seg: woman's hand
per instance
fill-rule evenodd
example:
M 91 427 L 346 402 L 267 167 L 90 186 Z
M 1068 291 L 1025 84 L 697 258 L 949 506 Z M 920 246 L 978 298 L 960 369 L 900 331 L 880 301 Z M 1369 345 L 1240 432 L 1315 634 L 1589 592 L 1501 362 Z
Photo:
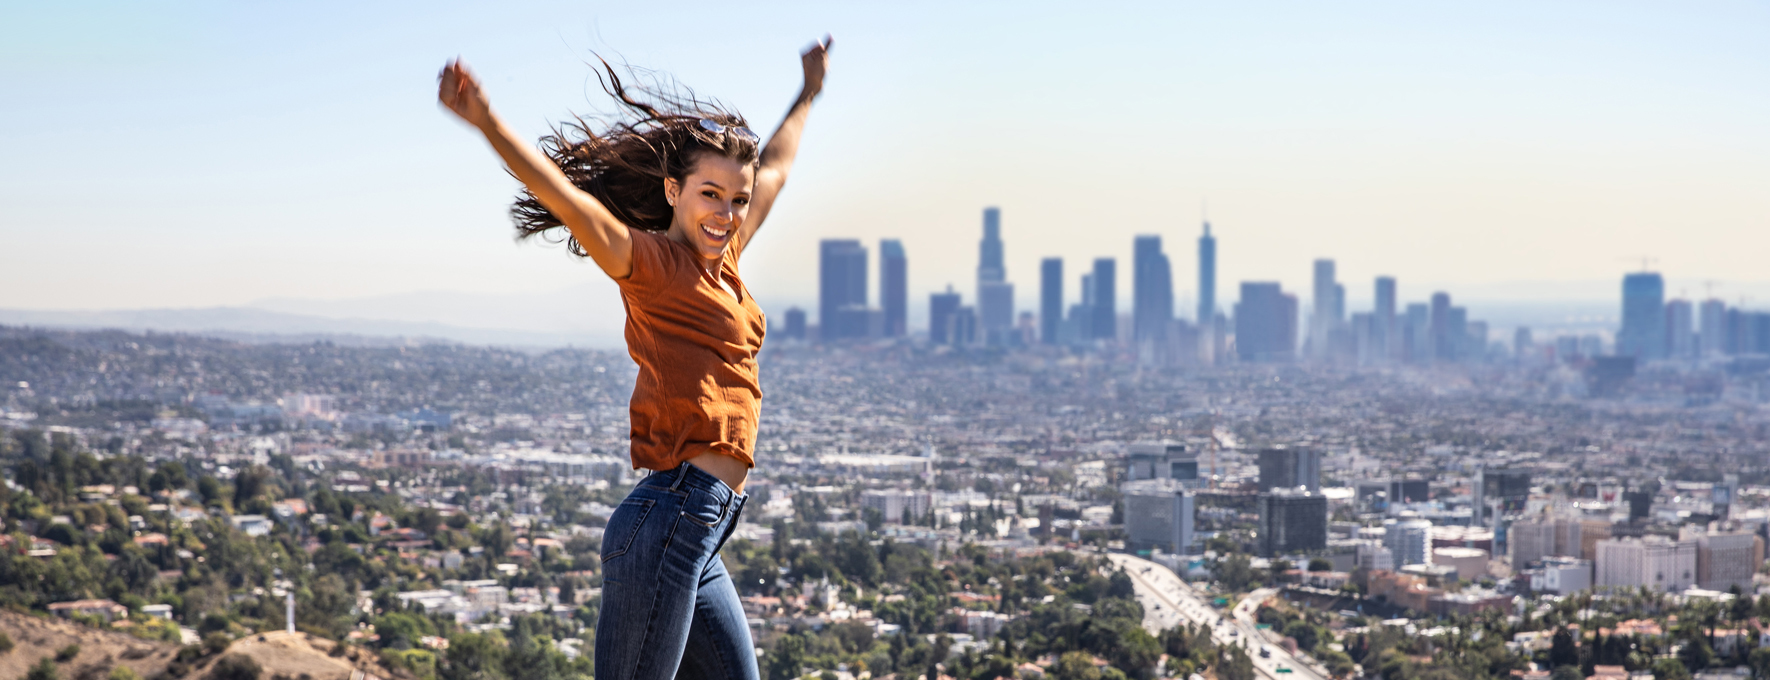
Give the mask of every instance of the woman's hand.
M 833 44 L 833 37 L 827 34 L 824 39 L 816 43 L 802 53 L 802 65 L 804 77 L 804 92 L 806 97 L 814 97 L 821 92 L 822 87 L 829 60 L 829 52 Z
M 489 103 L 480 88 L 477 80 L 458 58 L 447 63 L 439 75 L 439 102 L 453 113 L 469 124 L 483 129 L 491 120 Z

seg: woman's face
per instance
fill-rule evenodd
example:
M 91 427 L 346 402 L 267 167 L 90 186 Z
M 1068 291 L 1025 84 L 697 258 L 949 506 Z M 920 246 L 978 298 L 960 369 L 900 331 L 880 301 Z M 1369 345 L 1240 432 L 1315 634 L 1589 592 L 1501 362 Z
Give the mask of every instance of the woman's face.
M 718 262 L 747 217 L 755 176 L 754 167 L 719 155 L 705 154 L 695 164 L 681 184 L 667 178 L 665 184 L 666 196 L 674 205 L 674 216 L 671 229 L 678 239 L 692 246 L 710 266 Z

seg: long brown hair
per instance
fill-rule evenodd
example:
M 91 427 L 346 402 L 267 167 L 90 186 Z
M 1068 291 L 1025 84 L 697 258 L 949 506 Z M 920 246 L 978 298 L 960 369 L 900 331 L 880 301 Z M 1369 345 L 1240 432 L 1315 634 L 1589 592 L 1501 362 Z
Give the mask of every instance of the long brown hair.
M 609 63 L 597 56 L 603 67 L 595 72 L 604 91 L 618 103 L 615 114 L 590 118 L 577 116 L 540 140 L 542 149 L 575 186 L 596 198 L 618 219 L 630 227 L 650 231 L 666 231 L 672 222 L 673 209 L 664 195 L 664 178 L 683 181 L 703 154 L 716 154 L 744 164 L 757 164 L 760 155 L 756 141 L 731 129 L 749 126 L 742 116 L 714 101 L 698 99 L 693 91 L 669 81 L 666 85 L 654 77 L 644 84 L 626 84 Z M 545 234 L 564 225 L 525 188 L 510 210 L 519 240 Z M 563 232 L 568 251 L 581 257 L 588 254 L 573 236 Z M 703 118 L 727 127 L 724 133 L 713 133 L 701 126 Z M 626 70 L 633 82 L 646 79 L 629 66 Z

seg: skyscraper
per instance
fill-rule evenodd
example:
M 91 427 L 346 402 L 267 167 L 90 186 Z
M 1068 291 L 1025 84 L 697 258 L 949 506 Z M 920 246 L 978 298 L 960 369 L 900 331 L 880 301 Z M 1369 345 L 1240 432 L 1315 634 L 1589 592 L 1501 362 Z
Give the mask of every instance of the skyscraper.
M 1316 259 L 1313 264 L 1312 311 L 1310 321 L 1310 347 L 1314 358 L 1324 358 L 1330 355 L 1330 336 L 1340 320 L 1336 314 L 1339 308 L 1339 296 L 1337 288 L 1335 262 L 1331 259 Z
M 1210 225 L 1207 220 L 1203 227 L 1203 234 L 1198 240 L 1198 265 L 1199 277 L 1197 323 L 1200 328 L 1206 328 L 1213 322 L 1216 312 L 1215 284 L 1216 280 L 1216 241 L 1210 230 Z
M 1041 261 L 1040 333 L 1040 342 L 1049 345 L 1058 344 L 1063 315 L 1063 262 L 1061 258 L 1046 258 Z
M 983 335 L 990 344 L 1001 344 L 1013 328 L 1013 287 L 1005 281 L 1004 248 L 1000 233 L 1000 208 L 990 207 L 983 210 L 983 237 L 980 242 L 976 292 L 979 321 Z
M 1721 300 L 1711 298 L 1701 303 L 1699 332 L 1700 354 L 1703 358 L 1719 356 L 1725 353 L 1727 345 L 1727 308 Z
M 934 344 L 953 344 L 951 328 L 956 314 L 961 306 L 961 296 L 949 285 L 945 293 L 933 293 L 930 297 L 929 341 Z
M 901 241 L 896 239 L 885 239 L 880 242 L 881 269 L 880 276 L 881 303 L 884 319 L 883 335 L 887 337 L 900 337 L 907 334 L 907 260 Z
M 1114 340 L 1117 336 L 1116 285 L 1116 261 L 1112 258 L 1099 258 L 1094 261 L 1094 268 L 1089 283 L 1093 297 L 1088 303 L 1092 317 L 1090 338 L 1095 339 Z
M 867 300 L 867 251 L 858 241 L 850 239 L 827 239 L 820 242 L 819 312 L 820 340 L 825 341 L 866 336 L 865 312 Z M 859 316 L 859 324 L 855 323 L 855 316 Z M 854 313 L 855 308 L 859 309 L 859 315 Z
M 1234 309 L 1237 354 L 1244 362 L 1287 362 L 1294 358 L 1297 339 L 1297 302 L 1294 296 L 1283 293 L 1278 282 L 1243 282 L 1241 286 L 1241 296 Z
M 986 207 L 983 212 L 983 237 L 979 245 L 980 255 L 976 279 L 980 282 L 997 282 L 1005 280 L 1004 249 L 1000 234 L 1000 209 L 996 207 Z
M 1449 330 L 1451 304 L 1449 294 L 1442 292 L 1435 292 L 1431 297 L 1430 336 L 1431 360 L 1446 361 L 1454 360 L 1456 345 Z
M 1393 277 L 1383 276 L 1375 278 L 1375 308 L 1372 320 L 1372 333 L 1373 349 L 1370 355 L 1378 361 L 1396 359 L 1399 330 L 1396 324 L 1396 281 Z
M 795 306 L 788 309 L 785 315 L 785 327 L 783 335 L 784 339 L 802 340 L 806 339 L 806 315 L 804 310 Z
M 1259 553 L 1263 558 L 1326 548 L 1329 514 L 1327 498 L 1317 492 L 1298 491 L 1292 488 L 1259 493 L 1256 499 L 1259 522 L 1256 532 Z
M 1657 273 L 1644 272 L 1625 275 L 1622 288 L 1622 326 L 1616 337 L 1616 354 L 1620 356 L 1632 356 L 1640 360 L 1660 359 L 1666 356 L 1665 348 L 1666 334 L 1663 278 Z
M 1666 302 L 1667 344 L 1668 356 L 1679 359 L 1694 358 L 1696 352 L 1695 343 L 1693 306 L 1688 300 L 1676 299 Z
M 1279 489 L 1303 487 L 1310 491 L 1320 491 L 1320 451 L 1305 447 L 1291 448 L 1280 446 L 1259 451 L 1257 457 L 1259 472 L 1258 490 L 1263 491 Z
M 1169 261 L 1162 251 L 1160 235 L 1144 235 L 1135 237 L 1133 271 L 1133 339 L 1139 341 L 1164 339 L 1173 318 L 1173 291 Z
M 1431 333 L 1430 313 L 1428 305 L 1421 303 L 1409 303 L 1406 308 L 1406 316 L 1403 328 L 1403 342 L 1406 352 L 1405 357 L 1410 363 L 1430 363 L 1433 359 L 1433 345 Z

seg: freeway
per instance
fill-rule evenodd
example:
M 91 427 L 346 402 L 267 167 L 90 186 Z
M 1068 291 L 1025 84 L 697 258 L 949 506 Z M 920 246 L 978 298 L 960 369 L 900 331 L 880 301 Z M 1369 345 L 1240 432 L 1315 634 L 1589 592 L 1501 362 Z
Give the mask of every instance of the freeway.
M 1277 643 L 1279 636 L 1257 628 L 1253 616 L 1258 604 L 1277 592 L 1272 589 L 1256 590 L 1238 604 L 1228 618 L 1212 606 L 1187 583 L 1166 567 L 1128 554 L 1110 553 L 1106 556 L 1132 578 L 1138 600 L 1145 610 L 1144 627 L 1152 633 L 1186 622 L 1211 628 L 1213 640 L 1218 644 L 1241 646 L 1247 651 L 1261 677 L 1271 680 L 1325 680 L 1328 674 L 1312 660 L 1301 654 L 1293 656 Z M 1263 658 L 1259 653 L 1264 648 L 1269 656 Z

